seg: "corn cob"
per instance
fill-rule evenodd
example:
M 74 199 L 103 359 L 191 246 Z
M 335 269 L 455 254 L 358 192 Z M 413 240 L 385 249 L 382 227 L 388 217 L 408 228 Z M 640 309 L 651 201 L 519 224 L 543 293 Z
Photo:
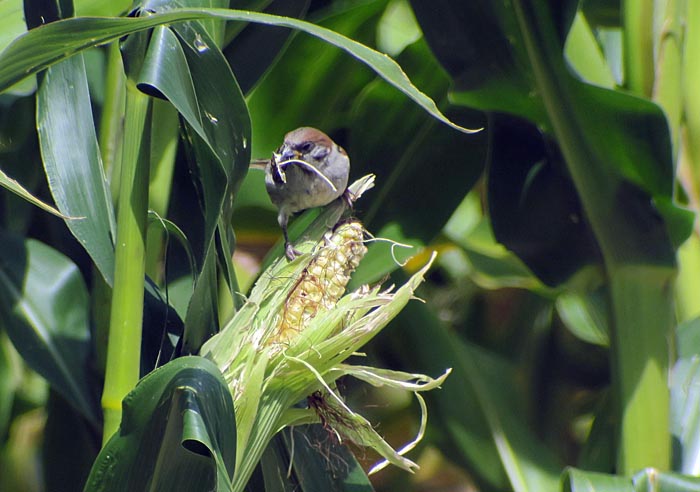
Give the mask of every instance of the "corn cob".
M 359 221 L 353 220 L 339 225 L 323 239 L 325 244 L 312 259 L 287 297 L 276 338 L 278 342 L 285 342 L 308 326 L 311 320 L 319 313 L 333 308 L 344 293 L 351 274 L 356 269 L 367 250 L 363 242 L 363 227 Z

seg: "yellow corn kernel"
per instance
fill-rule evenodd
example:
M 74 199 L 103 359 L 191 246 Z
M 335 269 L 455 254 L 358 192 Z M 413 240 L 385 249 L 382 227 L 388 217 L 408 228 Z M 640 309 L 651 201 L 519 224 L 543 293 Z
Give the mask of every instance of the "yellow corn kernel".
M 282 317 L 275 342 L 285 342 L 305 329 L 313 318 L 322 312 L 333 308 L 342 296 L 352 273 L 356 269 L 367 250 L 363 242 L 363 228 L 361 222 L 353 220 L 339 225 L 324 238 L 324 244 L 302 272 L 300 278 L 289 294 L 283 308 Z

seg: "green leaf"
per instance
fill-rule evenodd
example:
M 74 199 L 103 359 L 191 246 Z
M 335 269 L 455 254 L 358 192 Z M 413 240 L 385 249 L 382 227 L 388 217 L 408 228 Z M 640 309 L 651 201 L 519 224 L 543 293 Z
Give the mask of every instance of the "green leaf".
M 0 169 L 0 185 L 22 198 L 40 208 L 52 214 L 65 219 L 71 219 L 71 217 L 64 215 L 56 209 L 35 197 L 20 184 L 15 180 L 11 178 Z
M 222 265 L 229 266 L 232 252 L 228 246 L 225 251 L 218 251 L 214 239 L 220 224 L 229 224 L 231 211 L 230 197 L 235 194 L 246 172 L 250 157 L 250 120 L 242 94 L 216 42 L 200 24 L 192 22 L 171 27 L 157 26 L 149 40 L 140 35 L 130 37 L 126 42 L 126 61 L 138 83 L 139 89 L 151 95 L 167 99 L 181 115 L 186 124 L 186 140 L 195 183 L 202 203 L 204 218 L 197 226 L 202 227 L 203 241 L 196 254 L 199 271 L 185 322 L 184 353 L 194 353 L 205 340 L 218 330 L 217 303 L 218 287 L 216 267 L 217 254 Z M 230 267 L 225 269 L 227 283 L 233 288 L 236 284 Z M 150 2 L 144 10 L 167 7 L 157 2 Z M 224 246 L 229 245 L 224 226 L 219 233 Z
M 0 192 L 3 225 L 9 230 L 21 234 L 26 234 L 34 215 L 37 211 L 30 201 L 40 197 L 45 200 L 47 195 L 42 193 L 42 184 L 45 180 L 37 139 L 35 119 L 35 98 L 31 96 L 15 96 L 5 95 L 0 98 L 0 135 L 3 149 L 0 159 L 0 184 L 14 193 Z M 25 193 L 30 193 L 37 196 L 30 197 Z M 61 213 L 52 206 L 54 212 Z
M 227 35 L 225 40 L 223 53 L 232 69 L 244 94 L 248 94 L 275 65 L 279 61 L 284 62 L 288 56 L 293 54 L 288 48 L 291 43 L 289 42 L 293 33 L 267 26 L 252 23 L 243 27 L 239 24 L 227 24 Z M 311 0 L 275 0 L 267 3 L 264 11 L 270 14 L 298 18 L 304 18 Z M 285 57 L 279 56 L 285 52 Z M 243 10 L 243 6 L 237 5 Z
M 235 196 L 242 180 L 247 172 L 250 159 L 251 124 L 245 100 L 236 81 L 223 55 L 206 33 L 197 28 L 196 22 L 176 25 L 175 30 L 181 40 L 196 92 L 198 108 L 202 119 L 204 134 L 197 132 L 200 137 L 211 146 L 212 156 L 216 161 L 206 163 L 197 161 L 198 169 L 203 188 L 207 221 L 205 231 L 208 240 L 223 210 L 225 219 L 229 218 L 230 204 L 224 202 L 229 193 Z M 220 176 L 206 166 L 215 167 L 223 171 L 228 188 L 221 193 L 211 191 L 216 189 L 214 182 Z M 204 150 L 195 145 L 194 150 L 197 157 L 203 158 Z M 195 121 L 187 120 L 196 131 Z M 178 108 L 178 103 L 171 101 Z M 213 208 L 214 214 L 209 210 Z
M 700 317 L 695 317 L 679 324 L 676 329 L 678 355 L 679 359 L 690 358 L 700 355 Z
M 613 202 L 606 206 L 607 214 L 619 210 L 626 218 L 615 219 L 618 227 L 630 222 L 631 207 L 637 208 L 636 214 L 646 214 L 631 228 L 660 236 L 655 240 L 650 237 L 633 239 L 634 232 L 616 233 L 620 242 L 625 237 L 631 243 L 622 248 L 629 252 L 642 249 L 636 244 L 663 243 L 666 232 L 647 225 L 658 220 L 659 212 L 668 217 L 685 214 L 678 210 L 668 210 L 672 196 L 673 172 L 667 123 L 660 109 L 653 103 L 624 94 L 585 84 L 573 78 L 563 64 L 561 42 L 567 31 L 570 15 L 559 15 L 567 6 L 558 4 L 556 12 L 547 12 L 550 7 L 534 8 L 529 2 L 521 9 L 509 9 L 500 4 L 485 2 L 438 2 L 440 7 L 427 10 L 418 2 L 415 8 L 428 40 L 446 69 L 453 75 L 458 88 L 452 99 L 459 104 L 524 116 L 550 134 L 555 124 L 558 129 L 554 135 L 575 182 L 577 178 L 571 169 L 572 161 L 595 161 L 605 175 L 594 179 L 590 164 L 582 164 L 591 180 L 611 182 L 608 200 Z M 630 195 L 623 180 L 632 182 L 655 200 L 658 209 Z M 458 28 L 458 23 L 446 23 L 450 28 L 443 28 L 447 18 L 462 19 L 461 34 L 453 31 Z M 562 138 L 563 123 L 574 132 L 570 138 Z M 498 90 L 493 100 L 483 96 L 482 89 L 488 91 Z M 537 65 L 544 50 L 552 50 L 542 59 L 547 67 Z M 469 50 L 456 50 L 454 43 L 474 47 Z M 525 38 L 537 38 L 529 52 Z M 556 98 L 550 87 L 558 87 L 563 92 Z M 500 49 L 507 53 L 501 57 L 493 55 Z M 547 34 L 540 32 L 543 25 L 547 25 Z M 460 36 L 469 36 L 469 41 L 462 40 Z M 486 43 L 493 43 L 486 51 Z M 507 91 L 502 84 L 510 84 Z M 551 152 L 560 152 L 554 146 Z M 495 150 L 503 147 L 496 143 Z
M 161 231 L 166 234 L 167 239 L 166 246 L 169 244 L 170 239 L 175 239 L 179 245 L 183 248 L 191 273 L 192 271 L 193 276 L 196 268 L 196 260 L 192 250 L 192 246 L 184 232 L 178 225 L 173 222 L 158 215 L 155 211 L 149 210 L 148 216 L 149 222 L 149 229 L 163 230 Z
M 437 0 L 429 3 L 413 0 L 411 4 L 428 43 L 443 67 L 452 77 L 454 84 L 451 96 L 454 103 L 484 110 L 506 112 L 531 119 L 540 124 L 548 124 L 539 94 L 531 92 L 533 78 L 522 41 L 510 3 L 492 2 L 487 0 L 469 1 Z
M 487 136 L 485 132 L 470 136 L 457 134 L 430 118 L 410 101 L 401 96 L 382 80 L 377 80 L 368 86 L 354 103 L 350 125 L 351 138 L 348 150 L 353 160 L 353 172 L 362 175 L 373 171 L 377 176 L 377 185 L 371 205 L 364 214 L 365 225 L 371 230 L 378 230 L 390 222 L 397 222 L 405 235 L 428 243 L 438 234 L 454 210 L 481 175 L 486 158 Z M 420 84 L 428 94 L 444 108 L 449 80 L 434 59 L 424 41 L 419 41 L 406 48 L 397 59 L 413 81 Z M 473 111 L 456 111 L 447 109 L 446 113 L 454 120 L 470 126 L 484 126 L 483 115 Z M 415 207 L 416 197 L 420 197 L 421 207 Z
M 367 84 L 373 80 L 373 74 L 364 67 L 349 63 L 343 52 L 317 38 L 297 35 L 291 41 L 284 55 L 252 93 L 248 99 L 252 119 L 255 123 L 253 130 L 253 156 L 257 158 L 268 158 L 280 145 L 284 135 L 289 131 L 300 126 L 313 126 L 322 129 L 341 145 L 347 147 L 341 136 L 334 134 L 337 130 L 348 126 L 353 104 Z M 319 21 L 320 25 L 370 46 L 374 43 L 377 22 L 381 13 L 381 2 L 375 1 L 347 7 Z M 317 107 L 323 107 L 325 111 L 318 111 Z
M 51 391 L 46 408 L 47 415 L 43 438 L 42 461 L 46 489 L 55 492 L 72 492 L 82 489 L 86 481 L 93 463 L 99 451 L 100 443 L 98 437 L 86 422 L 63 397 Z
M 281 435 L 288 452 L 296 479 L 304 492 L 373 492 L 374 490 L 366 474 L 357 460 L 347 447 L 335 441 L 333 436 L 329 436 L 328 431 L 319 425 L 294 426 L 284 431 Z
M 288 473 L 290 460 L 288 451 L 282 439 L 282 434 L 277 434 L 268 445 L 260 460 L 259 465 L 249 481 L 248 486 L 248 490 L 263 490 L 266 492 L 292 492 L 298 488 L 298 484 L 294 476 Z
M 594 420 L 579 454 L 576 465 L 580 468 L 590 471 L 606 472 L 614 469 L 618 450 L 617 427 L 617 420 L 614 402 L 610 391 L 605 391 L 602 396 L 602 401 L 598 404 L 593 416 Z
M 24 18 L 23 4 L 21 0 L 2 0 L 0 3 L 0 50 L 4 49 L 10 42 L 27 30 Z
M 565 54 L 567 59 L 582 78 L 587 81 L 603 87 L 614 88 L 615 82 L 610 69 L 592 30 L 585 16 L 579 11 L 575 18 L 568 36 L 565 47 Z
M 572 468 L 568 468 L 563 475 L 561 491 L 566 492 L 696 492 L 700 490 L 700 478 L 696 477 L 667 472 L 661 472 L 651 467 L 637 473 L 632 478 L 585 471 Z
M 374 490 L 369 479 L 355 457 L 346 446 L 339 443 L 321 425 L 299 425 L 285 429 L 271 440 L 261 460 L 261 470 L 266 492 L 291 492 L 298 490 L 305 492 L 373 492 Z
M 124 400 L 123 417 L 119 431 L 107 442 L 94 464 L 85 491 L 90 492 L 158 490 L 198 491 L 203 490 L 229 491 L 235 456 L 236 435 L 233 403 L 226 384 L 217 368 L 208 360 L 198 357 L 183 357 L 167 364 L 145 377 Z
M 371 172 L 377 174 L 377 189 L 372 191 L 370 204 L 362 214 L 366 227 L 373 232 L 380 241 L 371 243 L 366 257 L 353 277 L 353 285 L 375 282 L 398 267 L 400 263 L 417 253 L 416 249 L 393 246 L 385 240 L 421 247 L 435 239 L 455 209 L 482 173 L 486 157 L 488 139 L 485 132 L 475 135 L 457 134 L 428 116 L 410 101 L 398 94 L 384 80 L 376 80 L 366 87 L 354 103 L 350 123 L 350 143 L 348 151 L 352 158 L 352 172 L 361 174 Z M 430 53 L 424 41 L 419 41 L 407 47 L 397 59 L 413 81 L 421 85 L 432 98 L 437 101 L 451 119 L 462 122 L 466 126 L 482 126 L 484 122 L 481 113 L 451 107 L 445 102 L 449 81 Z M 416 208 L 416 197 L 420 197 L 421 206 Z
M 517 256 L 508 250 L 494 238 L 492 227 L 488 218 L 482 216 L 480 211 L 475 214 L 468 209 L 475 205 L 468 203 L 475 199 L 477 195 L 469 195 L 457 209 L 446 225 L 444 233 L 451 240 L 461 247 L 471 268 L 470 276 L 481 287 L 487 289 L 495 289 L 507 287 L 513 287 L 544 291 L 544 287 L 537 277 L 529 270 Z
M 27 31 L 24 15 L 23 0 L 0 0 L 0 51 L 4 50 L 15 38 Z M 33 76 L 12 87 L 9 92 L 24 95 L 32 94 L 36 89 L 36 82 Z
M 145 287 L 141 357 L 141 376 L 179 356 L 179 345 L 184 329 L 184 323 L 172 305 L 171 293 L 169 287 L 163 292 L 148 278 Z
M 492 489 L 507 489 L 506 479 L 516 492 L 555 490 L 561 466 L 552 452 L 538 439 L 525 420 L 525 408 L 515 384 L 516 374 L 515 368 L 498 356 L 460 339 L 446 328 L 425 305 L 411 302 L 397 318 L 402 334 L 397 340 L 402 354 L 411 354 L 406 362 L 412 369 L 430 374 L 451 366 L 453 371 L 440 391 L 426 395 L 431 411 L 431 422 L 440 428 L 446 440 L 441 446 L 450 450 L 449 456 L 476 472 Z M 414 347 L 422 347 L 418 352 Z
M 218 285 L 215 266 L 217 258 L 232 293 L 236 284 L 231 264 L 232 249 L 228 229 L 231 220 L 232 202 L 246 173 L 250 159 L 251 125 L 246 103 L 234 77 L 222 54 L 211 38 L 194 23 L 174 27 L 182 44 L 197 95 L 196 102 L 201 121 L 185 119 L 191 127 L 189 143 L 194 158 L 191 163 L 195 169 L 196 183 L 202 195 L 204 211 L 204 243 L 201 255 L 202 273 L 198 278 L 185 321 L 184 349 L 195 353 L 201 344 L 218 329 L 217 307 Z M 222 249 L 217 248 L 216 234 Z M 178 101 L 170 101 L 179 109 Z
M 691 193 L 697 197 L 700 193 L 700 134 L 700 95 L 693 88 L 700 84 L 700 67 L 691 61 L 698 58 L 698 48 L 700 44 L 700 4 L 691 1 L 687 6 L 685 18 L 685 32 L 683 38 L 683 48 L 684 58 L 682 82 L 683 90 L 683 98 L 685 110 L 684 115 L 685 129 L 687 136 L 684 143 L 688 153 L 688 170 L 692 176 L 691 183 Z
M 700 382 L 700 359 L 696 355 L 682 358 L 676 362 L 671 374 L 670 386 L 671 392 L 671 430 L 675 443 L 673 460 L 674 469 L 683 473 L 694 475 L 700 474 L 700 391 L 698 390 Z M 700 323 L 695 323 L 695 328 L 696 337 Z
M 204 262 L 199 272 L 190 298 L 185 316 L 185 325 L 182 350 L 184 354 L 196 353 L 204 342 L 217 332 L 219 327 L 218 310 L 218 277 L 216 267 L 216 249 L 213 242 L 205 255 Z
M 114 16 L 127 11 L 133 2 L 129 0 L 74 0 L 75 10 L 75 16 Z
M 542 131 L 545 149 L 555 157 L 559 155 L 572 182 L 585 219 L 590 225 L 610 284 L 612 340 L 619 394 L 622 444 L 619 453 L 619 470 L 629 473 L 645 466 L 668 467 L 670 452 L 667 411 L 668 340 L 672 321 L 672 305 L 668 286 L 673 277 L 675 262 L 674 248 L 688 231 L 686 214 L 672 205 L 674 172 L 668 123 L 659 107 L 644 99 L 586 84 L 571 75 L 561 52 L 577 2 L 546 2 L 542 0 L 514 0 L 508 4 L 480 1 L 413 3 L 430 45 L 456 82 L 452 101 L 469 106 L 518 115 L 530 121 L 513 127 L 517 136 L 533 135 L 533 130 Z M 538 271 L 544 280 L 556 285 L 583 265 L 585 256 L 557 271 Z M 531 168 L 540 160 L 526 153 L 526 162 L 516 156 L 501 169 L 515 172 L 522 167 Z M 549 233 L 548 226 L 562 220 L 560 201 L 549 202 L 551 218 L 539 232 Z M 523 222 L 527 215 L 520 220 L 516 239 L 527 239 L 532 229 L 540 227 L 541 221 Z M 500 151 L 514 142 L 495 137 L 491 148 Z M 550 261 L 565 259 L 570 250 L 557 248 Z M 553 230 L 566 249 L 572 247 L 560 233 L 568 228 L 562 227 Z M 519 197 L 528 181 L 524 180 L 514 196 Z M 546 202 L 552 194 L 536 197 Z M 644 427 L 646 431 L 642 437 L 637 430 Z
M 259 13 L 219 9 L 174 9 L 170 12 L 137 18 L 74 18 L 51 23 L 31 31 L 15 39 L 0 56 L 0 91 L 4 91 L 16 82 L 88 47 L 105 43 L 129 34 L 165 24 L 198 19 L 216 19 L 246 21 L 297 29 L 317 37 L 343 50 L 367 65 L 391 84 L 440 121 L 458 130 L 466 132 L 470 131 L 452 122 L 438 110 L 433 100 L 414 86 L 398 65 L 389 57 L 337 33 L 304 21 Z
M 90 339 L 88 294 L 82 278 L 76 266 L 66 257 L 49 247 L 35 240 L 23 240 L 0 230 L 0 319 L 14 345 L 30 367 L 47 379 L 80 413 L 95 426 L 99 421 L 95 394 L 86 376 L 89 372 Z
M 586 16 L 586 17 L 590 19 L 591 23 L 597 26 L 614 26 L 619 27 L 621 24 L 621 0 L 588 0 L 582 5 L 582 9 Z
M 563 475 L 563 483 L 561 489 L 562 491 L 579 492 L 634 492 L 634 488 L 629 478 L 618 476 L 580 470 L 573 468 L 568 468 Z
M 700 478 L 696 476 L 685 475 L 669 472 L 660 472 L 654 469 L 647 469 L 634 475 L 633 479 L 635 487 L 635 492 L 700 492 Z
M 71 232 L 90 255 L 107 283 L 111 285 L 114 272 L 114 250 L 113 243 L 115 231 L 114 213 L 100 157 L 92 114 L 83 58 L 81 54 L 47 69 L 40 86 L 37 101 L 37 124 L 43 160 L 51 191 L 58 208 L 62 213 L 73 218 L 66 221 Z
M 583 267 L 601 261 L 596 241 L 584 214 L 575 188 L 568 175 L 565 165 L 555 143 L 529 122 L 504 115 L 493 115 L 489 127 L 493 141 L 500 143 L 493 146 L 488 173 L 488 196 L 489 212 L 495 238 L 513 252 L 547 285 L 554 286 L 564 282 Z
M 153 31 L 141 69 L 138 75 L 137 87 L 142 91 L 152 96 L 167 99 L 175 106 L 180 114 L 192 125 L 196 125 L 198 133 L 204 136 L 205 132 L 201 126 L 201 120 L 202 116 L 199 112 L 195 90 L 192 79 L 184 52 L 174 32 L 169 27 L 158 26 Z M 132 56 L 129 52 L 127 56 Z
M 556 307 L 560 317 L 569 330 L 579 338 L 587 342 L 604 346 L 609 346 L 609 322 L 608 317 L 609 303 L 608 298 L 609 292 L 603 288 L 592 292 L 583 294 L 568 292 L 563 293 L 557 297 Z
M 19 357 L 3 329 L 0 333 L 0 435 L 6 436 L 11 420 L 13 406 L 15 398 L 15 394 L 21 382 L 20 375 L 21 368 Z
M 468 194 L 455 210 L 443 229 L 445 237 L 461 248 L 466 266 L 470 277 L 476 284 L 485 289 L 497 289 L 507 287 L 515 287 L 538 291 L 546 290 L 541 282 L 523 263 L 516 255 L 509 251 L 500 243 L 495 240 L 490 221 L 483 213 L 479 189 Z
M 23 0 L 0 0 L 0 51 L 4 50 L 15 38 L 27 31 L 24 13 Z M 76 15 L 81 16 L 115 16 L 125 11 L 132 4 L 131 0 L 75 0 L 74 3 Z M 32 78 L 12 88 L 13 92 L 25 94 L 33 93 L 36 88 L 34 79 Z

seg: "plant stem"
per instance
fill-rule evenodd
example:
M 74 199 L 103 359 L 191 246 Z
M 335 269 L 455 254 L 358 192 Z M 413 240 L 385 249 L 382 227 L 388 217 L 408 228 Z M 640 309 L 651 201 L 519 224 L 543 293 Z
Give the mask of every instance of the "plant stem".
M 684 143 L 686 147 L 685 158 L 682 162 L 682 168 L 681 180 L 692 206 L 696 207 L 700 206 L 700 90 L 700 65 L 696 61 L 700 55 L 700 2 L 690 0 L 687 4 L 686 18 L 686 26 L 684 44 L 683 87 L 684 91 L 683 98 L 685 125 Z
M 110 182 L 113 202 L 115 201 L 116 193 L 119 188 L 119 161 L 123 132 L 123 128 L 125 88 L 125 81 L 124 70 L 118 42 L 114 42 L 109 45 L 107 52 L 107 71 L 105 77 L 105 96 L 100 123 L 99 144 L 103 166 Z
M 538 88 L 585 213 L 600 246 L 610 286 L 613 378 L 620 406 L 621 438 L 618 460 L 618 472 L 628 474 L 649 466 L 667 470 L 670 464 L 669 397 L 667 378 L 669 359 L 669 341 L 672 324 L 671 282 L 674 276 L 673 254 L 669 244 L 646 244 L 645 224 L 630 219 L 624 207 L 630 198 L 623 181 L 611 167 L 608 160 L 586 135 L 588 109 L 579 101 L 586 88 L 567 73 L 547 6 L 536 0 L 515 0 L 514 6 Z M 654 235 L 653 240 L 664 241 Z
M 150 141 L 150 102 L 148 96 L 139 92 L 132 81 L 127 81 L 125 138 L 123 147 L 118 207 L 114 286 L 111 310 L 104 392 L 102 398 L 104 417 L 103 443 L 107 441 L 118 428 L 121 420 L 121 401 L 139 380 L 145 269 L 146 223 L 147 218 Z
M 651 96 L 654 79 L 653 34 L 653 22 L 654 0 L 625 0 L 622 5 L 624 41 L 624 60 L 625 82 L 626 87 L 636 94 L 647 97 Z
M 663 17 L 663 25 L 659 34 L 656 67 L 656 73 L 653 91 L 653 100 L 663 108 L 667 117 L 672 135 L 672 141 L 675 157 L 678 153 L 679 135 L 682 113 L 682 32 L 680 12 L 681 8 L 679 0 L 668 0 Z
M 151 168 L 149 188 L 149 208 L 165 219 L 168 211 L 176 155 L 179 136 L 179 122 L 177 112 L 169 102 L 161 100 L 153 99 L 153 105 L 151 147 Z M 162 275 L 162 262 L 164 251 L 164 231 L 158 224 L 148 228 L 146 271 L 150 278 L 159 283 Z
M 99 143 L 100 155 L 105 173 L 109 183 L 112 203 L 116 203 L 116 197 L 115 193 L 118 188 L 119 180 L 117 174 L 120 168 L 119 160 L 123 135 L 123 128 L 125 88 L 125 80 L 122 60 L 119 50 L 118 42 L 112 42 L 107 49 L 107 61 L 104 92 L 105 93 L 99 131 Z M 106 354 L 108 343 L 112 288 L 101 276 L 98 271 L 93 271 L 93 304 L 92 308 L 95 327 L 96 353 L 97 364 L 102 375 L 106 366 Z
M 620 473 L 631 474 L 649 466 L 664 470 L 669 470 L 671 452 L 668 377 L 671 329 L 673 321 L 672 298 L 671 300 L 673 271 L 665 267 L 641 265 L 616 266 L 610 272 L 610 284 L 613 314 L 614 337 L 611 341 L 614 376 L 617 381 L 621 415 L 620 442 L 618 453 L 618 468 Z

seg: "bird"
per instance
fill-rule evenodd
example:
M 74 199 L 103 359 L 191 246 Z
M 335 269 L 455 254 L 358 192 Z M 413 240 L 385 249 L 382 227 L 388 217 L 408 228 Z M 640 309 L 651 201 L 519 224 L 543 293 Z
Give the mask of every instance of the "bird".
M 341 196 L 348 196 L 346 191 L 349 177 L 350 160 L 345 150 L 337 144 L 325 133 L 313 127 L 300 127 L 286 134 L 283 143 L 273 154 L 271 159 L 266 163 L 265 174 L 265 185 L 272 202 L 278 209 L 278 223 L 283 232 L 286 257 L 291 261 L 300 253 L 294 248 L 289 240 L 287 228 L 289 217 L 294 214 L 310 208 L 325 206 Z

